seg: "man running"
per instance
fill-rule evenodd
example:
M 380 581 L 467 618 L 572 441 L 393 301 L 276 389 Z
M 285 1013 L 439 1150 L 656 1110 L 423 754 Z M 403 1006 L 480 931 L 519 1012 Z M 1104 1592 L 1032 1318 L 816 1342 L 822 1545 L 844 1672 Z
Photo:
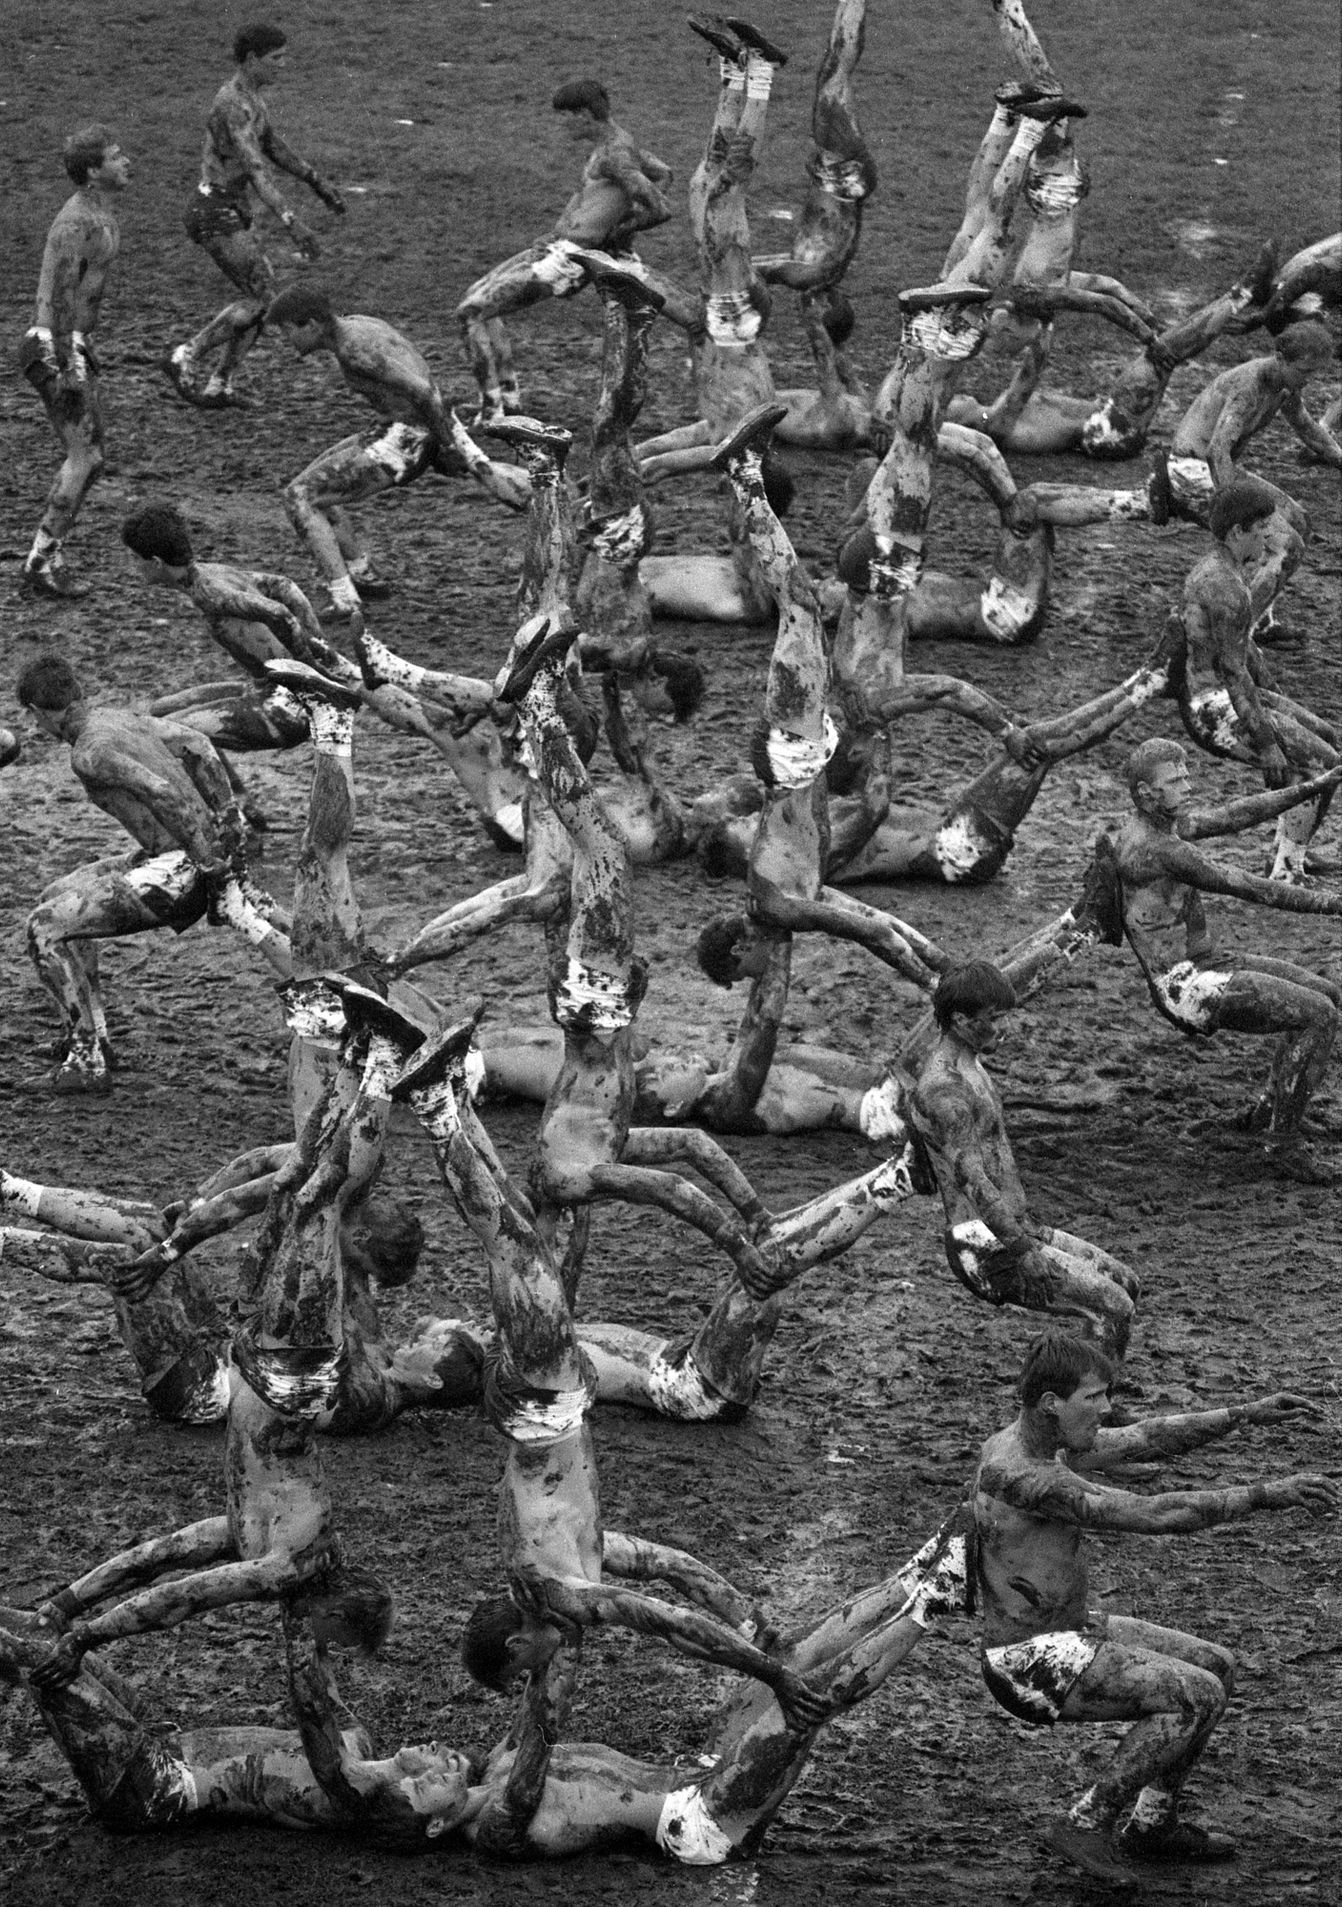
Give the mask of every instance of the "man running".
M 263 93 L 284 75 L 286 35 L 269 23 L 241 27 L 233 40 L 234 74 L 218 93 L 208 116 L 199 186 L 183 220 L 190 239 L 204 249 L 241 293 L 188 342 L 173 349 L 164 359 L 164 370 L 182 398 L 205 409 L 245 405 L 251 402 L 235 391 L 232 377 L 259 337 L 276 290 L 276 273 L 253 227 L 254 196 L 270 210 L 304 259 L 318 256 L 318 239 L 296 216 L 271 178 L 271 166 L 297 179 L 338 216 L 347 209 L 339 192 L 282 140 L 271 124 Z
M 53 221 L 44 250 L 33 322 L 20 346 L 19 366 L 39 396 L 65 455 L 21 575 L 25 592 L 58 601 L 73 601 L 85 593 L 67 575 L 62 551 L 84 499 L 105 466 L 98 363 L 91 345 L 111 267 L 120 245 L 113 200 L 129 184 L 131 163 L 107 127 L 93 124 L 72 134 L 62 150 L 65 168 L 76 189 Z
M 1104 1471 L 1182 1456 L 1247 1425 L 1275 1426 L 1322 1414 L 1306 1399 L 1286 1393 L 1206 1411 L 1167 1416 L 1106 1430 L 1114 1366 L 1093 1342 L 1051 1332 L 1030 1346 L 1020 1380 L 1021 1409 L 1016 1421 L 984 1442 L 974 1482 L 973 1504 L 983 1616 L 983 1672 L 989 1691 L 1010 1716 L 1031 1726 L 1133 1721 L 1104 1770 L 1069 1811 L 1049 1824 L 1045 1843 L 1086 1872 L 1118 1886 L 1135 1887 L 1140 1866 L 1226 1861 L 1236 1853 L 1231 1838 L 1180 1818 L 1181 1792 L 1226 1709 L 1233 1687 L 1234 1659 L 1226 1649 L 1174 1629 L 1093 1608 L 1083 1538 L 1088 1529 L 1161 1535 L 1206 1529 L 1269 1509 L 1303 1508 L 1316 1517 L 1337 1512 L 1338 1485 L 1324 1476 L 1301 1475 L 1221 1488 L 1180 1489 L 1143 1496 L 1105 1483 Z

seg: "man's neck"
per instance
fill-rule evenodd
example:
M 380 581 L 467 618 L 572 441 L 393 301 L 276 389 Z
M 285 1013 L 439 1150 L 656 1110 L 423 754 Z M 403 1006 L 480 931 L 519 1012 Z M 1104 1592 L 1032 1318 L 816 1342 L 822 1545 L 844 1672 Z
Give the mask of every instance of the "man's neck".
M 1018 1433 L 1021 1444 L 1028 1454 L 1041 1461 L 1051 1460 L 1057 1456 L 1062 1446 L 1056 1426 L 1050 1419 L 1033 1409 L 1026 1407 L 1021 1412 L 1017 1422 Z

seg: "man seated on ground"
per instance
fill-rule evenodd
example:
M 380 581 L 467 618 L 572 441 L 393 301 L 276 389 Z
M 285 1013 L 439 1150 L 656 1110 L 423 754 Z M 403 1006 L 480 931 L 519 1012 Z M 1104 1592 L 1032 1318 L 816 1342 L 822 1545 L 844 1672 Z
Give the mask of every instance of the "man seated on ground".
M 1278 956 L 1236 953 L 1221 964 L 1202 895 L 1219 894 L 1298 914 L 1342 916 L 1342 895 L 1261 878 L 1212 860 L 1191 844 L 1215 835 L 1236 833 L 1328 792 L 1342 780 L 1342 767 L 1276 792 L 1253 795 L 1212 809 L 1194 810 L 1187 752 L 1176 742 L 1154 737 L 1132 752 L 1125 767 L 1134 812 L 1101 838 L 1096 851 L 1112 857 L 1121 884 L 1124 934 L 1140 965 L 1157 1011 L 1185 1033 L 1207 1038 L 1219 1030 L 1280 1035 L 1267 1089 L 1242 1117 L 1247 1130 L 1265 1132 L 1282 1169 L 1293 1176 L 1314 1177 L 1318 1172 L 1301 1140 L 1301 1128 L 1310 1097 L 1322 1082 L 1337 1029 L 1342 990 L 1333 981 Z
M 945 1248 L 951 1269 L 973 1295 L 995 1305 L 1012 1304 L 1079 1320 L 1081 1329 L 1118 1360 L 1125 1354 L 1140 1280 L 1126 1265 L 1090 1242 L 1032 1219 L 1006 1131 L 1000 1094 L 981 1061 L 1001 1043 L 1000 1019 L 1018 1004 L 1015 990 L 998 968 L 977 960 L 943 975 L 932 1001 L 939 1037 L 915 1078 L 907 1083 L 903 1114 L 920 1141 L 946 1210 Z
M 469 476 L 509 509 L 525 510 L 531 489 L 525 472 L 489 459 L 448 409 L 427 361 L 413 344 L 384 320 L 360 314 L 337 316 L 324 292 L 300 285 L 280 294 L 266 313 L 266 323 L 280 331 L 301 358 L 321 350 L 332 353 L 348 386 L 388 422 L 371 436 L 350 435 L 326 451 L 285 485 L 285 511 L 326 578 L 329 611 L 342 618 L 358 617 L 363 599 L 387 595 L 392 587 L 377 571 L 354 530 L 345 507 L 388 489 L 406 487 L 432 468 L 449 477 Z
M 1275 487 L 1238 475 L 1212 505 L 1210 526 L 1217 541 L 1185 580 L 1181 609 L 1186 652 L 1177 674 L 1180 713 L 1192 741 L 1214 756 L 1256 764 L 1268 788 L 1280 788 L 1326 772 L 1342 761 L 1338 731 L 1301 704 L 1275 691 L 1251 633 L 1253 599 L 1246 579 L 1262 569 L 1273 527 L 1280 520 Z M 1309 845 L 1331 802 L 1331 788 L 1312 803 L 1303 803 L 1279 815 L 1270 879 L 1292 881 L 1305 876 Z
M 1120 1886 L 1136 1886 L 1135 1868 L 1149 1864 L 1225 1861 L 1236 1852 L 1231 1838 L 1179 1818 L 1182 1790 L 1225 1711 L 1233 1688 L 1234 1659 L 1225 1648 L 1179 1631 L 1092 1608 L 1083 1538 L 1088 1529 L 1164 1534 L 1204 1529 L 1270 1509 L 1303 1507 L 1316 1517 L 1337 1511 L 1338 1485 L 1324 1476 L 1302 1475 L 1216 1489 L 1179 1489 L 1142 1496 L 1103 1482 L 1105 1470 L 1182 1455 L 1246 1425 L 1275 1426 L 1322 1414 L 1306 1399 L 1285 1393 L 1217 1409 L 1139 1421 L 1117 1429 L 1104 1429 L 1115 1367 L 1092 1341 L 1052 1332 L 1031 1344 L 1019 1384 L 1019 1417 L 984 1443 L 974 1481 L 973 1505 L 983 1617 L 983 1674 L 991 1694 L 1014 1718 L 1032 1725 L 1134 1721 L 1101 1776 L 1047 1830 L 1045 1843 L 1086 1872 Z
M 71 745 L 71 768 L 94 804 L 123 825 L 139 845 L 136 850 L 87 863 L 48 885 L 28 920 L 28 945 L 39 978 L 61 1012 L 63 1049 L 51 1086 L 61 1094 L 111 1092 L 110 1044 L 98 976 L 97 941 L 162 928 L 180 933 L 203 917 L 237 928 L 283 978 L 289 976 L 287 917 L 247 878 L 243 856 L 245 826 L 223 766 L 207 739 L 188 726 L 121 708 L 87 703 L 79 680 L 64 657 L 37 657 L 20 675 L 16 695 L 46 734 Z
M 657 156 L 641 149 L 631 135 L 611 118 L 609 93 L 599 81 L 584 79 L 563 84 L 552 97 L 553 110 L 564 115 L 573 139 L 589 150 L 581 181 L 549 235 L 497 266 L 473 283 L 455 310 L 465 350 L 480 391 L 482 422 L 523 409 L 502 317 L 545 299 L 572 296 L 589 283 L 600 253 L 630 259 L 657 290 L 665 314 L 690 331 L 703 322 L 699 305 L 633 257 L 634 234 L 668 222 L 672 211 L 663 189 L 674 175 Z

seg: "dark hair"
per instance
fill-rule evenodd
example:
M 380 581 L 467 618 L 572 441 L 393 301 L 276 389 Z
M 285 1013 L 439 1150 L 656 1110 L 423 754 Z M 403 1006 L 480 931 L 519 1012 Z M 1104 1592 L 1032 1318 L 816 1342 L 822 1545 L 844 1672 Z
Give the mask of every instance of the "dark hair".
M 1116 1373 L 1116 1364 L 1093 1342 L 1066 1332 L 1054 1330 L 1039 1335 L 1028 1346 L 1018 1385 L 1018 1394 L 1025 1407 L 1035 1407 L 1044 1395 L 1050 1392 L 1062 1399 L 1070 1398 L 1087 1375 L 1095 1374 L 1110 1384 Z
M 300 1593 L 299 1599 L 309 1620 L 322 1617 L 337 1620 L 353 1635 L 360 1650 L 373 1657 L 381 1651 L 391 1631 L 394 1611 L 393 1594 L 384 1580 L 365 1566 L 336 1561 L 321 1577 Z
M 54 712 L 61 711 L 83 699 L 83 689 L 70 664 L 63 656 L 47 652 L 33 660 L 23 669 L 15 690 L 20 705 Z
M 848 532 L 838 549 L 836 560 L 836 574 L 846 587 L 863 595 L 870 589 L 870 564 L 877 551 L 875 535 L 868 524 L 863 523 Z
M 696 856 L 704 875 L 716 880 L 745 873 L 749 855 L 743 853 L 732 834 L 730 820 L 723 818 L 701 837 L 696 847 Z
M 511 1661 L 507 1644 L 521 1627 L 521 1617 L 511 1597 L 505 1593 L 498 1593 L 481 1598 L 472 1609 L 462 1634 L 460 1653 L 463 1665 L 474 1680 L 486 1687 L 499 1692 L 506 1690 L 511 1674 Z
M 598 81 L 587 78 L 565 83 L 558 88 L 552 98 L 552 107 L 555 111 L 576 113 L 585 111 L 601 123 L 610 119 L 610 101 L 606 88 Z
M 1212 534 L 1221 542 L 1232 529 L 1248 526 L 1269 517 L 1277 507 L 1278 494 L 1271 485 L 1248 474 L 1238 474 L 1217 493 L 1210 510 L 1208 521 Z
M 649 658 L 651 670 L 661 678 L 671 703 L 676 723 L 684 723 L 696 712 L 702 702 L 706 686 L 706 678 L 699 663 L 684 652 L 654 647 Z
M 842 347 L 850 337 L 855 327 L 856 317 L 855 308 L 847 295 L 836 289 L 828 291 L 826 307 L 822 319 L 825 330 L 831 342 L 837 347 Z
M 86 185 L 89 174 L 101 165 L 108 150 L 117 143 L 116 135 L 103 124 L 93 124 L 78 129 L 67 138 L 62 149 L 63 165 L 70 179 L 78 186 Z
M 770 449 L 766 449 L 761 462 L 761 476 L 767 500 L 775 515 L 781 518 L 789 512 L 796 495 L 796 484 L 788 468 Z
M 345 1215 L 359 1247 L 368 1258 L 380 1285 L 393 1288 L 407 1283 L 414 1276 L 425 1239 L 424 1229 L 416 1213 L 407 1203 L 394 1197 L 375 1194 L 363 1200 Z
M 942 976 L 933 994 L 932 1004 L 936 1023 L 944 1032 L 956 1014 L 971 1015 L 982 1007 L 1005 1011 L 1018 1005 L 1018 997 L 1011 983 L 998 967 L 988 962 L 976 960 L 957 967 Z
M 302 325 L 314 322 L 328 323 L 335 317 L 327 295 L 318 288 L 305 285 L 295 285 L 280 293 L 272 302 L 265 315 L 265 323 L 269 326 L 289 324 Z
M 1334 354 L 1333 340 L 1327 326 L 1314 318 L 1290 325 L 1276 340 L 1275 349 L 1278 358 L 1289 364 L 1305 361 L 1327 362 Z
M 1130 793 L 1135 794 L 1138 788 L 1149 783 L 1154 769 L 1163 764 L 1187 760 L 1186 752 L 1180 743 L 1165 737 L 1151 737 L 1131 752 L 1125 763 L 1125 773 Z
M 737 978 L 736 949 L 750 935 L 751 925 L 746 915 L 738 913 L 715 917 L 701 931 L 696 942 L 696 959 L 702 971 L 716 985 L 729 989 Z
M 278 50 L 287 44 L 287 37 L 281 29 L 266 23 L 254 23 L 238 29 L 232 44 L 233 58 L 241 66 L 251 54 L 263 55 Z
M 557 711 L 570 733 L 576 753 L 584 766 L 590 765 L 602 732 L 600 718 L 581 692 L 574 689 L 565 677 L 560 685 L 556 700 Z
M 147 559 L 155 558 L 174 568 L 186 568 L 194 561 L 194 555 L 185 520 L 175 505 L 163 502 L 144 505 L 125 519 L 121 529 L 122 542 L 137 556 Z

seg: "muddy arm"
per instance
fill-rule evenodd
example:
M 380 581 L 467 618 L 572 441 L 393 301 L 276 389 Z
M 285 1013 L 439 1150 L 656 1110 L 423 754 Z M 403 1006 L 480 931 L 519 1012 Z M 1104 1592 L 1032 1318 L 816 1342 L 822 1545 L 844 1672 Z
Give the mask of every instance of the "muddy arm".
M 1268 1426 L 1322 1415 L 1317 1404 L 1291 1393 L 1278 1393 L 1262 1399 L 1200 1412 L 1172 1414 L 1116 1429 L 1101 1429 L 1096 1446 L 1077 1466 L 1088 1471 L 1102 1470 L 1124 1464 L 1180 1455 L 1217 1440 L 1246 1425 Z
M 226 1517 L 216 1517 L 188 1525 L 168 1535 L 146 1541 L 122 1551 L 54 1593 L 47 1604 L 53 1615 L 64 1622 L 105 1601 L 150 1583 L 166 1572 L 213 1563 L 235 1552 Z
M 660 1580 L 671 1586 L 685 1600 L 739 1631 L 754 1613 L 753 1604 L 730 1581 L 697 1558 L 681 1550 L 607 1529 L 603 1534 L 602 1567 L 611 1575 L 638 1581 Z
M 1147 1534 L 1172 1534 L 1199 1530 L 1246 1518 L 1262 1510 L 1301 1506 L 1318 1515 L 1336 1507 L 1339 1489 L 1330 1479 L 1301 1476 L 1217 1489 L 1168 1492 L 1145 1497 L 1077 1476 L 1062 1465 L 1038 1465 L 1017 1473 L 988 1464 L 980 1473 L 979 1488 L 1014 1508 L 1055 1523 Z
M 1342 893 L 1316 892 L 1282 882 L 1275 882 L 1220 865 L 1180 840 L 1169 838 L 1162 843 L 1162 866 L 1167 875 L 1205 893 L 1218 894 L 1302 914 L 1342 915 Z M 1281 792 L 1304 800 L 1302 785 Z M 1283 802 L 1283 807 L 1298 805 L 1297 801 Z
M 1196 840 L 1238 832 L 1268 820 L 1337 786 L 1342 779 L 1342 766 L 1286 788 L 1252 795 L 1208 809 L 1186 812 L 1178 820 L 1178 838 L 1185 841 Z
M 635 1128 L 630 1131 L 621 1152 L 621 1162 L 633 1165 L 660 1165 L 671 1160 L 690 1164 L 731 1203 L 752 1226 L 771 1223 L 771 1215 L 747 1177 L 717 1142 L 707 1134 L 694 1128 L 671 1127 L 667 1128 Z
M 305 1618 L 290 1607 L 283 1612 L 290 1697 L 306 1756 L 317 1782 L 343 1818 L 358 1820 L 369 1814 L 367 1798 L 350 1778 L 351 1753 L 344 1734 L 356 1721 L 341 1699 L 325 1650 L 315 1641 Z

